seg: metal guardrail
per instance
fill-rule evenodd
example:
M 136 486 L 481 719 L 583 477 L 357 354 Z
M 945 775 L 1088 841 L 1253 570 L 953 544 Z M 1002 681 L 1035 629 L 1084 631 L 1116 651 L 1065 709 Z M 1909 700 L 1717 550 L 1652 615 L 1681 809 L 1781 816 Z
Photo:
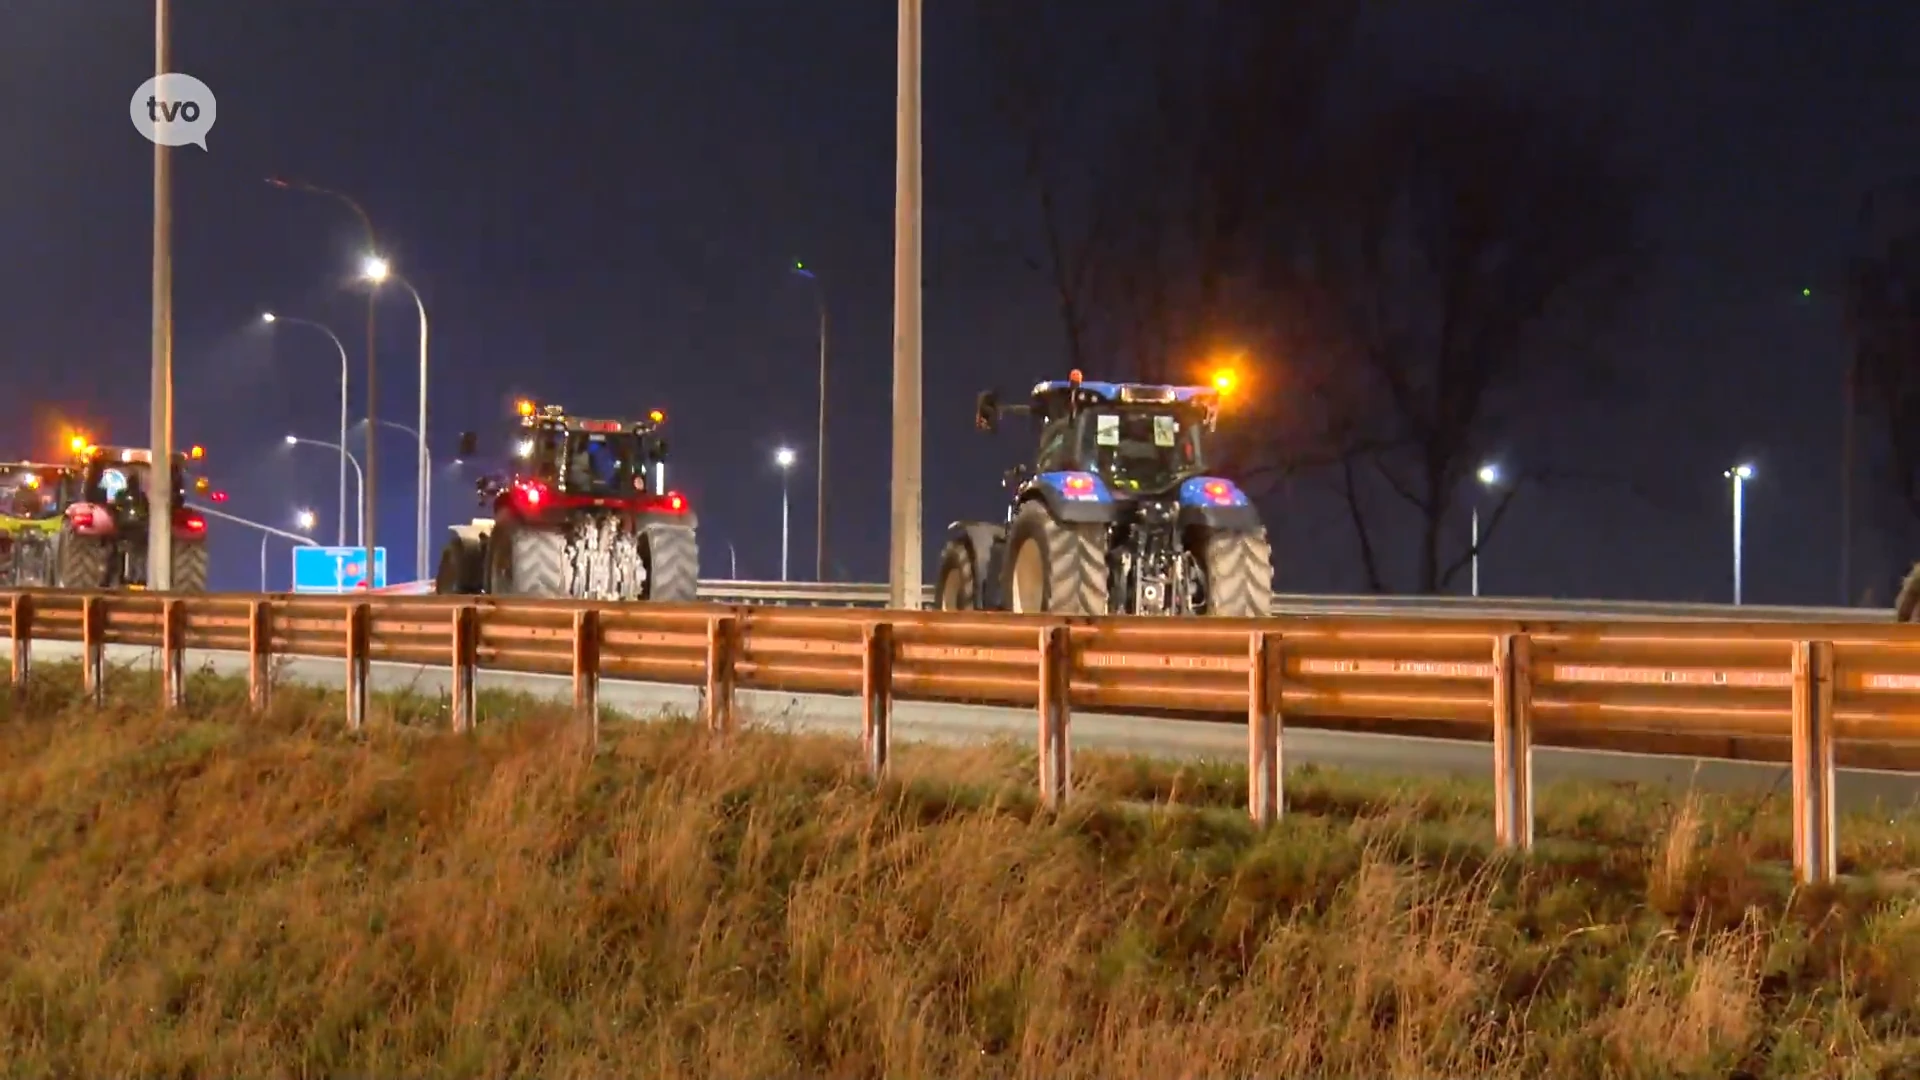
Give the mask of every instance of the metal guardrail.
M 182 702 L 186 649 L 228 650 L 248 654 L 252 701 L 265 705 L 275 655 L 346 659 L 347 721 L 357 729 L 366 718 L 370 663 L 390 662 L 451 668 L 453 724 L 464 731 L 475 722 L 475 675 L 480 668 L 571 676 L 576 714 L 597 727 L 601 678 L 702 686 L 708 723 L 721 733 L 733 727 L 736 687 L 858 696 L 863 701 L 863 756 L 875 776 L 887 769 L 893 702 L 905 699 L 1035 708 L 1040 720 L 1040 785 L 1043 802 L 1057 808 L 1070 794 L 1069 716 L 1077 709 L 1249 725 L 1250 813 L 1265 824 L 1281 812 L 1280 731 L 1287 724 L 1493 741 L 1498 842 L 1515 850 L 1532 847 L 1531 748 L 1544 745 L 1789 763 L 1793 780 L 1794 860 L 1803 881 L 1827 881 L 1836 875 L 1833 783 L 1837 763 L 1920 772 L 1920 626 L 1893 624 L 1566 621 L 1542 624 L 1467 618 L 1074 619 L 997 614 L 494 600 L 468 597 L 197 596 L 33 590 L 2 592 L 15 688 L 25 687 L 34 640 L 81 642 L 88 693 L 102 699 L 107 644 L 158 647 L 167 704 Z
M 1704 620 L 1752 622 L 1799 621 L 1885 623 L 1893 621 L 1892 609 L 1844 607 L 1797 607 L 1624 600 L 1576 600 L 1549 598 L 1464 597 L 1450 596 L 1280 594 L 1273 597 L 1273 615 L 1354 615 L 1373 614 L 1515 619 L 1571 617 Z M 698 595 L 701 600 L 715 603 L 832 606 L 886 608 L 889 588 L 883 583 L 841 583 L 702 580 Z M 923 588 L 922 608 L 931 608 L 934 602 L 932 587 Z

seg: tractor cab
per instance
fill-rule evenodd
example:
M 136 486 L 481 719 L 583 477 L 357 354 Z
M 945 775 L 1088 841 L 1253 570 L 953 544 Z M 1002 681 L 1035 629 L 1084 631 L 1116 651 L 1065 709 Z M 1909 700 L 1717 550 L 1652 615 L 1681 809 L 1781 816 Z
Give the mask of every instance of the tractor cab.
M 665 491 L 664 466 L 669 445 L 659 431 L 666 418 L 661 410 L 653 410 L 644 419 L 623 421 L 572 416 L 559 405 L 543 405 L 524 399 L 516 403 L 517 424 L 512 434 L 510 461 L 504 473 L 483 477 L 476 486 L 484 501 L 505 495 L 528 505 L 523 509 L 538 510 L 542 501 L 558 504 L 584 501 L 596 507 L 620 503 L 652 503 L 679 497 Z M 477 434 L 469 432 L 463 433 L 459 451 L 463 457 L 477 452 Z
M 79 474 L 73 466 L 63 464 L 20 462 L 0 466 L 0 518 L 29 522 L 51 521 L 59 517 L 63 508 L 77 497 Z
M 149 488 L 152 481 L 152 452 L 150 448 L 96 445 L 77 437 L 73 441 L 75 461 L 72 467 L 74 503 L 84 503 L 104 508 L 124 524 L 144 519 L 147 513 Z M 184 508 L 190 470 L 204 455 L 203 447 L 195 445 L 189 451 L 175 452 L 171 471 L 172 505 L 176 516 L 186 515 Z M 206 492 L 208 485 L 206 477 L 198 477 L 191 482 L 194 492 Z
M 1047 380 L 1034 385 L 1029 405 L 1002 405 L 992 391 L 981 394 L 975 423 L 983 430 L 994 430 L 1002 412 L 1027 412 L 1038 424 L 1038 445 L 1032 468 L 1018 467 L 1007 476 L 1016 486 L 1035 474 L 1093 474 L 1118 498 L 1169 493 L 1191 478 L 1203 474 L 1207 466 L 1206 442 L 1218 419 L 1222 389 L 1216 386 L 1185 386 L 1085 381 L 1077 370 L 1064 380 Z

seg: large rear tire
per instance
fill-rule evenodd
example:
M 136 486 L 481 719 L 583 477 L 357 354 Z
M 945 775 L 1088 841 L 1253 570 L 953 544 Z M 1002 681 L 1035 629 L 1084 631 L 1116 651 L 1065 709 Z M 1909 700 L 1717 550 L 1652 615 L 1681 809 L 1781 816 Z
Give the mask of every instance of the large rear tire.
M 978 608 L 978 577 L 971 547 L 963 540 L 957 538 L 948 540 L 942 551 L 936 586 L 936 609 L 946 611 L 971 610 Z
M 95 590 L 107 588 L 109 566 L 113 553 L 113 544 L 109 538 L 83 535 L 74 530 L 70 523 L 63 522 L 56 543 L 56 587 L 71 589 Z
M 560 598 L 565 596 L 567 558 L 565 536 L 557 530 L 543 528 L 510 518 L 499 521 L 492 530 L 489 550 L 487 591 L 494 596 L 521 596 L 539 598 Z
M 644 527 L 641 535 L 640 554 L 645 563 L 646 576 L 641 591 L 641 599 L 654 602 L 689 603 L 697 600 L 699 560 L 696 529 L 687 526 L 655 524 Z
M 1044 503 L 1036 499 L 1025 503 L 1016 514 L 1008 536 L 1007 587 L 1005 591 L 1009 611 L 1069 615 L 1105 615 L 1108 611 L 1107 528 L 1097 524 L 1064 524 L 1053 520 Z
M 1206 581 L 1206 615 L 1242 618 L 1263 617 L 1271 615 L 1273 574 L 1270 541 L 1262 528 L 1251 532 L 1204 532 L 1199 552 Z
M 208 591 L 210 571 L 210 557 L 205 541 L 187 541 L 176 536 L 172 542 L 171 558 L 170 591 L 181 593 L 204 593 Z

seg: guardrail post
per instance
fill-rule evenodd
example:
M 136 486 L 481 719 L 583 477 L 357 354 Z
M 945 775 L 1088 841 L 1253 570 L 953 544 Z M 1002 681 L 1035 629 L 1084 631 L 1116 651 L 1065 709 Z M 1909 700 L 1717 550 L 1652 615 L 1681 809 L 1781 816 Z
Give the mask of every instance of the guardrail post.
M 1531 637 L 1525 633 L 1502 633 L 1493 639 L 1493 720 L 1496 842 L 1504 848 L 1526 852 L 1532 848 L 1534 827 L 1533 796 L 1531 781 L 1532 747 Z
M 575 611 L 573 621 L 572 662 L 573 709 L 576 720 L 586 725 L 592 745 L 597 745 L 599 732 L 598 700 L 601 630 L 599 612 L 592 608 Z
M 27 690 L 30 669 L 33 611 L 33 596 L 25 593 L 17 593 L 11 597 L 9 626 L 11 638 L 11 689 L 16 698 L 23 698 Z
M 90 595 L 82 599 L 82 625 L 83 689 L 87 698 L 95 708 L 103 707 L 105 702 L 105 680 L 104 649 L 105 611 L 102 597 Z
M 161 626 L 162 693 L 165 710 L 178 710 L 183 706 L 185 698 L 184 644 L 185 638 L 185 609 L 180 599 L 169 597 L 162 601 Z
M 369 697 L 368 689 L 370 670 L 370 633 L 371 607 L 364 601 L 348 604 L 346 623 L 346 683 L 348 728 L 356 733 L 364 729 Z
M 452 669 L 451 704 L 453 729 L 457 732 L 472 731 L 477 719 L 476 694 L 478 643 L 478 611 L 473 605 L 461 605 L 452 610 Z
M 1801 883 L 1830 884 L 1837 877 L 1833 716 L 1834 686 L 1834 649 L 1831 641 L 1796 641 L 1793 646 L 1792 673 L 1792 757 L 1793 849 L 1796 874 Z
M 870 777 L 877 781 L 885 775 L 890 759 L 891 718 L 893 704 L 892 677 L 895 656 L 893 623 L 887 622 L 865 624 L 863 636 L 862 691 L 862 746 L 863 758 Z
M 1042 628 L 1039 632 L 1040 651 L 1038 708 L 1039 722 L 1039 778 L 1041 802 L 1046 808 L 1056 810 L 1064 806 L 1070 791 L 1070 743 L 1068 731 L 1071 713 L 1070 682 L 1072 662 L 1070 628 L 1062 625 Z
M 270 705 L 272 686 L 272 622 L 270 601 L 255 599 L 248 603 L 248 682 L 250 707 L 256 712 L 264 712 Z
M 708 629 L 705 696 L 709 730 L 715 734 L 726 734 L 734 728 L 735 665 L 739 640 L 738 619 L 734 616 L 719 616 L 709 620 Z
M 1284 659 L 1282 634 L 1276 632 L 1254 631 L 1250 634 L 1249 700 L 1248 717 L 1249 747 L 1249 813 L 1255 824 L 1265 826 L 1273 824 L 1282 812 L 1283 765 L 1281 743 Z

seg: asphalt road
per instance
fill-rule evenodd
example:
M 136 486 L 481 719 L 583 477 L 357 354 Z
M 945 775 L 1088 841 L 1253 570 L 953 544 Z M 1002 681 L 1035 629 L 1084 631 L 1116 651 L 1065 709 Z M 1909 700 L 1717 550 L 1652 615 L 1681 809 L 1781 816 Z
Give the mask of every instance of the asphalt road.
M 1283 734 L 1283 756 L 1288 769 L 1309 763 L 1372 772 L 1444 774 L 1492 779 L 1492 745 L 1415 737 L 1294 729 Z M 1785 769 L 1778 765 L 1542 747 L 1534 751 L 1536 785 L 1564 779 L 1631 781 L 1727 791 L 1777 791 L 1784 799 L 1791 789 Z M 1174 758 L 1245 760 L 1246 739 L 1244 726 L 1115 715 L 1077 714 L 1071 721 L 1075 747 Z M 1038 721 L 1028 710 L 901 701 L 896 706 L 894 735 L 900 740 L 955 744 L 1006 738 L 1034 740 Z M 860 719 L 858 699 L 824 695 L 741 690 L 736 704 L 746 722 L 762 727 L 858 736 Z M 1836 798 L 1843 811 L 1920 809 L 1920 775 L 1844 768 L 1837 777 Z M 600 688 L 603 705 L 637 716 L 693 712 L 700 702 L 698 688 L 606 679 Z M 449 690 L 451 673 L 445 668 L 375 662 L 372 666 L 373 689 L 433 693 Z M 559 676 L 481 671 L 478 686 L 570 700 L 571 680 Z M 290 658 L 284 665 L 282 678 L 311 685 L 344 686 L 344 662 L 330 659 Z M 188 671 L 210 664 L 222 674 L 244 675 L 247 661 L 243 653 L 197 650 L 187 654 Z M 110 645 L 110 664 L 144 666 L 157 662 L 157 649 Z M 39 641 L 33 644 L 36 659 L 49 661 L 78 659 L 78 643 Z

